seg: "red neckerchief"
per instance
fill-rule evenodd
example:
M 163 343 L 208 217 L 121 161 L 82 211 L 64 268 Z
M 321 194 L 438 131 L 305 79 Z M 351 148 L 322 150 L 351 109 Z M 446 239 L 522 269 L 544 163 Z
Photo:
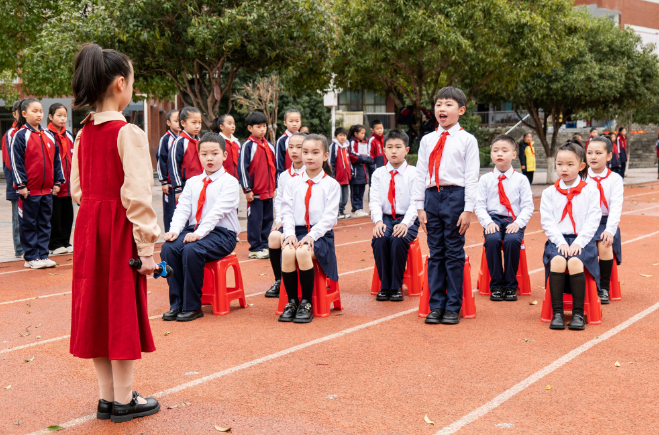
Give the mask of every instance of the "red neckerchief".
M 228 143 L 231 148 L 232 152 L 232 159 L 234 163 L 234 167 L 238 165 L 238 160 L 240 149 L 239 145 L 236 143 L 230 140 L 225 138 L 225 142 Z
M 560 218 L 559 223 L 568 215 L 569 215 L 573 228 L 575 236 L 577 234 L 576 229 L 576 225 L 573 217 L 572 208 L 572 200 L 575 196 L 580 194 L 582 190 L 587 184 L 584 180 L 580 180 L 579 184 L 575 187 L 570 188 L 569 191 L 560 187 L 560 180 L 556 180 L 554 185 L 557 191 L 567 197 L 567 203 L 563 211 L 561 219 Z
M 598 190 L 599 190 L 600 196 L 600 207 L 602 204 L 607 208 L 605 209 L 609 210 L 608 204 L 606 200 L 605 195 L 603 188 L 601 184 L 601 181 L 609 177 L 609 175 L 613 172 L 609 169 L 607 169 L 607 174 L 603 177 L 599 177 L 591 176 L 592 179 L 596 181 Z
M 507 178 L 504 172 L 498 178 L 498 191 L 500 204 L 503 205 L 512 216 L 512 220 L 507 222 L 513 222 L 516 220 L 516 216 L 511 205 L 510 201 L 505 192 L 503 184 L 503 180 Z M 514 174 L 514 168 L 513 171 Z M 493 172 L 494 174 L 494 169 Z
M 392 211 L 392 215 L 393 219 L 396 219 L 395 211 L 396 211 L 395 185 L 395 175 L 399 173 L 397 169 L 393 169 L 393 170 L 388 172 L 392 175 L 391 176 L 388 193 L 388 199 L 390 203 Z
M 249 140 L 255 143 L 262 148 L 265 153 L 269 168 L 269 174 L 276 173 L 276 169 L 274 163 L 274 156 L 270 154 L 273 152 L 269 148 L 269 147 L 266 143 L 265 139 L 263 138 L 259 141 L 250 134 Z
M 62 148 L 62 154 L 67 157 L 69 150 L 68 141 L 66 137 L 66 129 L 64 125 L 58 133 L 55 126 L 51 123 L 49 123 L 48 128 L 51 132 L 55 133 L 56 136 L 59 141 Z
M 305 197 L 305 209 L 306 207 L 305 216 L 305 220 L 307 227 L 307 231 L 310 232 L 310 218 L 309 214 L 310 200 L 312 192 L 312 187 L 315 183 L 312 179 L 308 179 L 307 182 L 308 186 Z M 325 172 L 321 180 L 325 178 L 327 174 Z
M 204 180 L 202 189 L 199 196 L 198 200 L 197 209 L 195 216 L 196 220 L 195 231 L 198 226 L 200 222 L 202 215 L 203 211 L 203 207 L 205 203 L 207 186 L 214 181 L 208 175 Z
M 434 171 L 434 177 L 435 183 L 439 191 L 438 174 L 446 139 L 450 134 L 447 130 L 440 134 L 440 137 L 431 154 L 429 159 L 428 168 L 429 173 L 432 178 L 433 173 Z M 463 130 L 462 126 L 459 130 Z
M 284 133 L 285 136 L 290 137 L 293 135 L 286 129 Z
M 626 138 L 625 136 L 619 135 L 618 138 L 619 139 L 621 143 L 619 148 L 621 148 L 625 150 L 627 149 Z
M 535 153 L 533 145 L 533 141 L 532 141 L 528 143 L 527 144 L 528 148 L 529 147 L 532 152 L 533 156 L 535 156 Z
M 194 144 L 196 152 L 198 153 L 199 152 L 198 145 L 199 141 L 195 139 L 193 139 L 185 130 L 181 133 L 180 137 L 186 138 L 187 139 Z

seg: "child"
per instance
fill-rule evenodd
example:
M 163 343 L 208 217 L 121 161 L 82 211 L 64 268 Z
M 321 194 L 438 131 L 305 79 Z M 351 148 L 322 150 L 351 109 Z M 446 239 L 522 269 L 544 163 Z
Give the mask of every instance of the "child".
M 332 229 L 337 222 L 337 215 L 340 196 L 339 184 L 331 176 L 331 169 L 328 164 L 329 152 L 327 140 L 324 136 L 313 134 L 305 138 L 302 147 L 302 154 L 305 167 L 305 172 L 286 183 L 281 205 L 284 236 L 282 263 L 282 277 L 289 301 L 279 319 L 280 322 L 310 323 L 313 319 L 312 298 L 315 278 L 313 259 L 316 259 L 320 267 L 330 280 L 338 281 L 337 261 L 334 246 L 334 233 Z M 296 260 L 299 268 L 299 282 L 303 298 L 298 300 L 298 272 L 296 272 Z
M 609 135 L 609 140 L 611 141 L 613 149 L 612 154 L 612 159 L 608 163 L 609 168 L 614 172 L 618 173 L 620 175 L 622 171 L 622 159 L 620 150 L 616 134 L 612 132 Z
M 157 171 L 163 194 L 163 219 L 166 232 L 169 232 L 170 224 L 176 205 L 175 191 L 171 187 L 171 178 L 168 168 L 169 153 L 180 132 L 179 119 L 179 110 L 172 110 L 167 113 L 166 117 L 168 129 L 160 140 L 156 157 L 157 163 Z
M 168 156 L 168 167 L 169 175 L 175 195 L 175 201 L 179 198 L 187 180 L 202 173 L 203 169 L 198 156 L 198 133 L 200 132 L 202 123 L 200 111 L 193 107 L 184 107 L 179 113 L 179 122 L 180 126 L 183 130 L 180 135 L 173 143 Z
M 43 117 L 43 107 L 37 99 L 27 98 L 22 101 L 17 126 L 19 130 L 14 137 L 11 147 L 11 161 L 14 185 L 20 196 L 18 204 L 19 210 L 20 234 L 21 243 L 24 251 L 25 267 L 35 269 L 55 267 L 56 263 L 48 258 L 49 252 L 48 247 L 51 229 L 50 223 L 53 205 L 53 194 L 57 194 L 65 180 L 62 171 L 59 147 L 47 132 L 43 130 L 40 124 Z
M 301 114 L 298 110 L 293 108 L 286 111 L 284 115 L 284 125 L 286 129 L 283 135 L 277 140 L 275 148 L 276 150 L 277 174 L 277 178 L 292 165 L 288 152 L 288 141 L 291 136 L 299 131 L 301 124 Z
M 599 134 L 597 128 L 592 128 L 591 127 L 589 136 L 585 143 L 585 149 L 587 152 L 587 149 L 591 140 L 599 136 Z
M 540 209 L 542 227 L 547 237 L 543 259 L 546 271 L 545 282 L 549 282 L 553 312 L 553 317 L 550 325 L 550 329 L 565 329 L 563 302 L 563 295 L 566 283 L 565 270 L 569 271 L 569 282 L 573 299 L 573 314 L 569 329 L 582 331 L 585 327 L 584 316 L 584 306 L 586 286 L 584 266 L 595 279 L 599 276 L 598 253 L 593 237 L 599 225 L 602 213 L 600 206 L 600 195 L 596 188 L 586 182 L 587 169 L 584 150 L 580 145 L 569 141 L 558 148 L 555 160 L 558 179 L 554 185 L 543 190 Z
M 13 139 L 18 130 L 17 125 L 17 121 L 19 117 L 21 100 L 14 103 L 12 110 L 14 121 L 11 127 L 2 138 L 2 148 L 3 170 L 6 182 L 6 199 L 11 202 L 12 212 L 12 231 L 15 256 L 21 258 L 24 253 L 20 240 L 20 230 L 18 210 L 18 202 L 19 196 L 14 187 L 11 165 L 11 155 L 10 150 Z
M 370 167 L 369 177 L 372 177 L 372 173 L 378 168 L 387 165 L 387 159 L 384 152 L 384 144 L 383 140 L 384 130 L 383 123 L 379 120 L 373 120 L 371 123 L 371 127 L 372 135 L 368 142 L 368 146 L 370 150 L 370 156 L 373 162 Z M 369 201 L 370 199 L 370 193 L 369 195 Z
M 236 127 L 234 117 L 228 114 L 225 114 L 214 119 L 211 130 L 216 133 L 219 133 L 221 137 L 225 140 L 227 156 L 224 162 L 224 167 L 227 172 L 228 173 L 237 179 L 238 177 L 238 164 L 240 152 L 240 142 L 234 135 Z
M 412 198 L 416 203 L 421 228 L 426 232 L 430 255 L 428 262 L 428 270 L 431 312 L 426 319 L 427 324 L 459 324 L 459 312 L 462 306 L 465 233 L 470 225 L 471 217 L 477 198 L 477 187 L 480 167 L 478 144 L 475 138 L 460 127 L 458 120 L 466 111 L 466 96 L 459 88 L 446 87 L 439 90 L 435 99 L 435 115 L 439 123 L 438 129 L 422 138 L 419 149 L 416 179 Z
M 620 170 L 619 174 L 624 180 L 626 167 L 628 159 L 628 153 L 626 137 L 626 127 L 622 126 L 618 128 L 617 143 L 617 147 L 620 154 Z
M 227 155 L 224 139 L 218 133 L 206 133 L 199 142 L 199 158 L 205 172 L 188 180 L 177 205 L 169 232 L 164 236 L 165 242 L 162 247 L 161 256 L 177 273 L 168 279 L 169 289 L 170 310 L 162 315 L 164 321 L 191 321 L 204 316 L 201 301 L 205 264 L 223 258 L 232 253 L 236 246 L 236 236 L 241 231 L 236 212 L 239 201 L 239 184 L 236 178 L 228 174 L 222 165 Z
M 309 127 L 305 125 L 302 125 L 300 128 L 300 133 L 302 133 L 306 135 L 309 135 L 310 133 Z
M 384 138 L 384 151 L 388 163 L 374 171 L 369 196 L 369 208 L 371 212 L 371 218 L 375 225 L 373 232 L 372 247 L 378 273 L 381 283 L 381 289 L 376 297 L 376 301 L 403 301 L 402 284 L 410 244 L 417 238 L 418 224 L 416 205 L 411 199 L 411 195 L 416 173 L 416 167 L 408 165 L 405 158 L 409 150 L 409 138 L 405 132 L 393 128 Z
M 285 187 L 290 179 L 301 175 L 305 169 L 302 159 L 302 145 L 305 135 L 298 132 L 289 137 L 287 141 L 288 145 L 288 158 L 291 162 L 291 167 L 279 175 L 277 186 L 277 193 L 274 200 L 275 218 L 271 232 L 268 239 L 269 257 L 275 278 L 275 282 L 265 294 L 266 298 L 275 298 L 279 297 L 281 278 L 281 247 L 283 235 L 283 228 L 281 210 L 281 203 Z
M 609 294 L 611 274 L 614 260 L 621 264 L 621 239 L 619 225 L 622 212 L 624 188 L 622 178 L 606 167 L 607 163 L 612 157 L 612 144 L 606 137 L 602 136 L 591 140 L 587 153 L 587 157 L 589 165 L 587 182 L 597 188 L 602 213 L 602 217 L 594 238 L 598 248 L 600 273 L 600 287 L 599 294 L 602 304 L 610 304 Z
M 247 202 L 247 238 L 250 245 L 250 251 L 249 258 L 262 259 L 269 259 L 269 253 L 267 248 L 269 235 L 273 222 L 273 201 L 276 185 L 276 172 L 275 149 L 264 137 L 267 131 L 267 119 L 262 112 L 252 112 L 246 116 L 247 127 L 251 134 L 247 141 L 243 144 L 240 155 L 238 171 L 239 181 L 245 194 Z
M 579 133 L 574 133 L 571 139 L 572 141 L 577 143 L 583 147 L 585 148 L 583 144 L 583 140 L 581 134 Z
M 534 133 L 528 132 L 524 135 L 523 139 L 519 144 L 519 156 L 522 173 L 527 177 L 530 184 L 532 184 L 535 170 L 536 168 L 536 160 L 534 146 L 534 142 L 532 139 Z
M 74 215 L 69 183 L 70 179 L 74 140 L 73 135 L 65 129 L 68 115 L 66 107 L 60 103 L 53 103 L 49 109 L 49 116 L 48 133 L 59 148 L 62 171 L 65 181 L 61 184 L 59 192 L 52 198 L 53 206 L 51 221 L 51 230 L 49 250 L 52 254 L 73 253 L 73 247 L 70 242 Z
M 352 213 L 353 217 L 363 217 L 368 215 L 363 209 L 363 199 L 365 191 L 365 187 L 369 182 L 369 170 L 370 166 L 373 162 L 368 149 L 368 143 L 364 140 L 365 134 L 365 127 L 362 125 L 354 125 L 350 128 L 348 136 L 350 141 L 350 159 L 352 164 L 351 181 L 350 181 L 352 193 Z
M 516 143 L 511 136 L 503 134 L 495 137 L 491 145 L 491 158 L 495 165 L 495 169 L 481 177 L 478 184 L 478 196 L 474 211 L 484 230 L 485 245 L 485 253 L 491 278 L 490 287 L 492 301 L 516 301 L 518 284 L 516 276 L 519 264 L 521 246 L 526 226 L 534 211 L 533 196 L 529 181 L 525 176 L 515 171 L 511 164 L 516 155 Z M 501 253 L 503 247 L 503 262 Z M 504 272 L 503 263 L 506 267 Z
M 133 390 L 133 361 L 141 358 L 141 353 L 155 351 L 147 306 L 147 277 L 157 268 L 153 256 L 154 245 L 160 234 L 156 213 L 152 206 L 153 168 L 146 134 L 137 126 L 126 122 L 122 112 L 129 104 L 133 95 L 134 74 L 131 62 L 125 54 L 112 50 L 103 50 L 96 44 L 86 44 L 76 56 L 73 83 L 73 109 L 94 106 L 98 112 L 91 113 L 82 121 L 84 125 L 75 142 L 70 184 L 73 201 L 80 205 L 74 232 L 74 246 L 70 351 L 75 357 L 93 359 L 99 382 L 100 396 L 96 418 L 122 422 L 157 413 L 161 405 L 153 398 L 144 399 Z M 138 256 L 143 265 L 137 272 L 128 265 L 129 260 Z
M 330 164 L 334 177 L 340 185 L 341 191 L 341 196 L 339 206 L 338 219 L 343 219 L 351 217 L 351 213 L 345 213 L 345 207 L 350 196 L 351 166 L 350 157 L 350 143 L 347 139 L 348 135 L 348 131 L 341 127 L 335 130 L 335 137 L 330 146 Z

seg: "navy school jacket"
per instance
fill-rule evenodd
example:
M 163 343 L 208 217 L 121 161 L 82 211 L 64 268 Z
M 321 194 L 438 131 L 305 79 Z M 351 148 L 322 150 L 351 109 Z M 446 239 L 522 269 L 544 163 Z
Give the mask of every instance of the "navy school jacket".
M 276 141 L 275 150 L 276 161 L 277 175 L 277 180 L 279 179 L 279 175 L 290 167 L 293 164 L 287 151 L 288 147 L 288 140 L 292 134 L 286 130 L 282 136 Z
M 157 172 L 159 180 L 162 184 L 171 184 L 168 168 L 168 156 L 172 146 L 177 137 L 170 129 L 162 137 L 160 140 L 156 156 L 157 162 Z
M 256 142 L 256 139 L 250 136 L 248 140 L 242 145 L 239 158 L 238 169 L 238 179 L 245 193 L 252 192 L 261 200 L 270 199 L 274 197 L 276 186 L 276 178 L 277 174 L 275 158 L 275 149 L 273 145 L 264 138 L 262 143 L 266 144 L 265 149 Z M 270 158 L 274 168 L 270 166 L 268 158 Z
M 351 184 L 368 184 L 369 176 L 368 168 L 373 162 L 370 156 L 370 151 L 368 142 L 364 141 L 359 141 L 353 137 L 350 140 L 350 158 L 352 165 L 352 169 Z
M 198 152 L 198 137 L 192 139 L 184 130 L 179 137 L 174 141 L 168 155 L 168 174 L 176 194 L 182 192 L 187 180 L 203 172 L 203 168 L 199 159 Z
M 52 194 L 52 188 L 56 185 L 61 185 L 65 180 L 62 170 L 59 147 L 49 134 L 44 131 L 40 125 L 38 131 L 27 124 L 17 132 L 11 146 L 11 161 L 14 180 L 14 184 L 17 190 L 27 187 L 31 196 L 36 196 Z
M 13 177 L 11 167 L 10 147 L 17 130 L 15 129 L 16 121 L 12 126 L 5 134 L 2 138 L 3 174 L 4 172 L 6 183 L 6 199 L 10 201 L 18 199 L 19 195 L 14 188 Z

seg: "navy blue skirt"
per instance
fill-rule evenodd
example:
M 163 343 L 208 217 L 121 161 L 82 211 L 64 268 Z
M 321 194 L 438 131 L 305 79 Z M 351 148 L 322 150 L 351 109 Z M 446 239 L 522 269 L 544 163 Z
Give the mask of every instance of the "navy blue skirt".
M 314 242 L 314 252 L 316 259 L 326 276 L 333 281 L 339 281 L 336 255 L 335 251 L 334 234 L 333 230 L 329 230 L 326 234 Z M 308 231 L 306 226 L 296 226 L 295 231 L 298 242 L 307 235 Z
M 586 270 L 591 274 L 599 286 L 600 273 L 598 251 L 594 237 L 586 246 L 582 248 L 581 254 L 574 256 L 582 261 Z M 543 258 L 543 262 L 545 266 L 545 285 L 549 276 L 551 267 L 550 266 L 551 260 L 556 256 L 564 256 L 558 252 L 558 248 L 555 244 L 548 240 L 545 244 L 545 248 Z M 576 235 L 563 235 L 568 245 L 571 245 L 577 237 Z
M 617 265 L 621 265 L 621 239 L 620 228 L 618 227 L 614 236 L 612 247 L 613 251 L 617 264 Z M 602 232 L 606 230 L 606 225 L 608 220 L 608 216 L 602 216 L 599 226 L 594 236 L 593 241 L 601 241 L 601 236 Z

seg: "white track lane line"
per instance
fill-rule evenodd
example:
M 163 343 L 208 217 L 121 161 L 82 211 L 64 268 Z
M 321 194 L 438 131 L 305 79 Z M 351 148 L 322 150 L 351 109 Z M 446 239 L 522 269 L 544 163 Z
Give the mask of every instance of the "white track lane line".
M 640 209 L 634 210 L 629 210 L 620 214 L 624 215 L 643 211 L 658 208 L 659 206 L 659 205 L 655 206 Z

